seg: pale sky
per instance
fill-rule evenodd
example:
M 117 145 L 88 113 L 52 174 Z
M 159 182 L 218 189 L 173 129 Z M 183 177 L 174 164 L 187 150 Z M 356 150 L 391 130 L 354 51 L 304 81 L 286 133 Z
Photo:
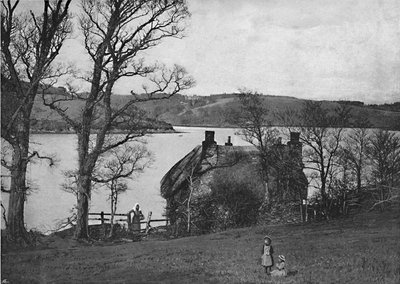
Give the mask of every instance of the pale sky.
M 237 92 L 239 88 L 246 88 L 266 94 L 293 96 L 301 98 L 337 100 L 341 99 L 360 100 L 369 103 L 379 103 L 400 101 L 400 0 L 202 0 L 188 0 L 189 9 L 192 15 L 187 24 L 186 37 L 182 39 L 168 39 L 159 46 L 148 52 L 148 60 L 172 65 L 176 63 L 185 67 L 196 81 L 196 86 L 184 93 L 189 94 L 204 95 Z M 61 55 L 63 60 L 75 62 L 79 66 L 87 66 L 80 41 L 76 38 L 67 41 Z M 131 79 L 117 83 L 114 93 L 126 94 L 137 87 L 137 82 Z M 28 0 L 31 4 L 38 1 Z

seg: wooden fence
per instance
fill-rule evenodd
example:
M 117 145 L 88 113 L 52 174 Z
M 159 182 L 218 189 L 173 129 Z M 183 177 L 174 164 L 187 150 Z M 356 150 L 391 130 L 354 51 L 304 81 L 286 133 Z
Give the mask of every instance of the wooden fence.
M 146 224 L 145 228 L 143 229 L 141 228 L 140 232 L 144 232 L 147 233 L 149 232 L 151 228 L 162 226 L 162 225 L 157 226 L 153 226 L 150 224 L 159 223 L 164 223 L 165 227 L 166 226 L 170 223 L 168 219 L 152 219 L 152 212 L 150 211 L 146 220 L 141 221 L 140 224 Z M 103 211 L 99 212 L 101 213 L 89 213 L 89 220 L 96 221 L 100 221 L 101 225 L 106 225 L 104 224 L 110 223 L 111 217 L 111 213 L 106 213 Z M 131 218 L 130 213 L 125 213 L 127 214 L 114 214 L 114 221 L 115 223 L 120 222 L 126 223 L 128 227 L 130 223 L 129 220 Z M 90 217 L 90 216 L 94 216 L 95 217 Z

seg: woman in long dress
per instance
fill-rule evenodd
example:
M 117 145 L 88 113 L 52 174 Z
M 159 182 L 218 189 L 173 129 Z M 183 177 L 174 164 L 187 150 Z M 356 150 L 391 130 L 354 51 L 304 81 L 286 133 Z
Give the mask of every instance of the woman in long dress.
M 140 222 L 140 221 L 144 219 L 144 216 L 141 210 L 140 211 L 140 206 L 137 202 L 130 212 L 131 230 L 134 232 L 139 233 L 141 229 Z

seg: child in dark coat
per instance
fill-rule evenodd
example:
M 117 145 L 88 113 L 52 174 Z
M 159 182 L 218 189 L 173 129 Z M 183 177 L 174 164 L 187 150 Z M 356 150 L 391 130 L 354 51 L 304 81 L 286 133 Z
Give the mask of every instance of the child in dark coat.
M 273 253 L 273 249 L 271 245 L 271 239 L 269 236 L 265 236 L 264 239 L 264 244 L 262 250 L 262 254 L 261 258 L 262 262 L 261 264 L 265 267 L 265 271 L 269 276 L 271 272 L 271 268 L 273 265 L 273 259 L 272 255 Z

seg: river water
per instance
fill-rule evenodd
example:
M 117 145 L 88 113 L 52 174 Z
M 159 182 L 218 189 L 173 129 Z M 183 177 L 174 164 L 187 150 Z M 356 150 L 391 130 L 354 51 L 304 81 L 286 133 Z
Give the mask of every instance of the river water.
M 28 177 L 32 191 L 28 197 L 25 208 L 25 220 L 27 228 L 47 232 L 55 228 L 59 221 L 71 215 L 71 211 L 76 201 L 74 195 L 61 190 L 61 185 L 65 182 L 64 171 L 73 170 L 77 165 L 76 136 L 72 134 L 40 134 L 31 136 L 31 148 L 39 150 L 41 154 L 54 155 L 58 161 L 55 166 L 49 167 L 47 161 L 37 161 L 29 166 L 27 177 Z M 160 134 L 154 134 L 146 137 L 148 150 L 153 154 L 153 164 L 139 175 L 131 179 L 126 180 L 129 190 L 119 196 L 117 213 L 127 213 L 138 201 L 145 216 L 151 210 L 155 219 L 162 218 L 166 203 L 160 194 L 160 181 L 167 171 L 177 162 L 204 140 L 204 131 L 209 130 L 215 131 L 215 141 L 222 145 L 227 141 L 227 137 L 231 136 L 233 145 L 248 145 L 240 137 L 235 135 L 235 129 L 225 128 L 174 127 L 180 133 Z M 110 208 L 107 190 L 100 188 L 92 193 L 90 212 L 110 212 Z M 8 198 L 7 194 L 2 194 L 2 203 L 7 208 Z

